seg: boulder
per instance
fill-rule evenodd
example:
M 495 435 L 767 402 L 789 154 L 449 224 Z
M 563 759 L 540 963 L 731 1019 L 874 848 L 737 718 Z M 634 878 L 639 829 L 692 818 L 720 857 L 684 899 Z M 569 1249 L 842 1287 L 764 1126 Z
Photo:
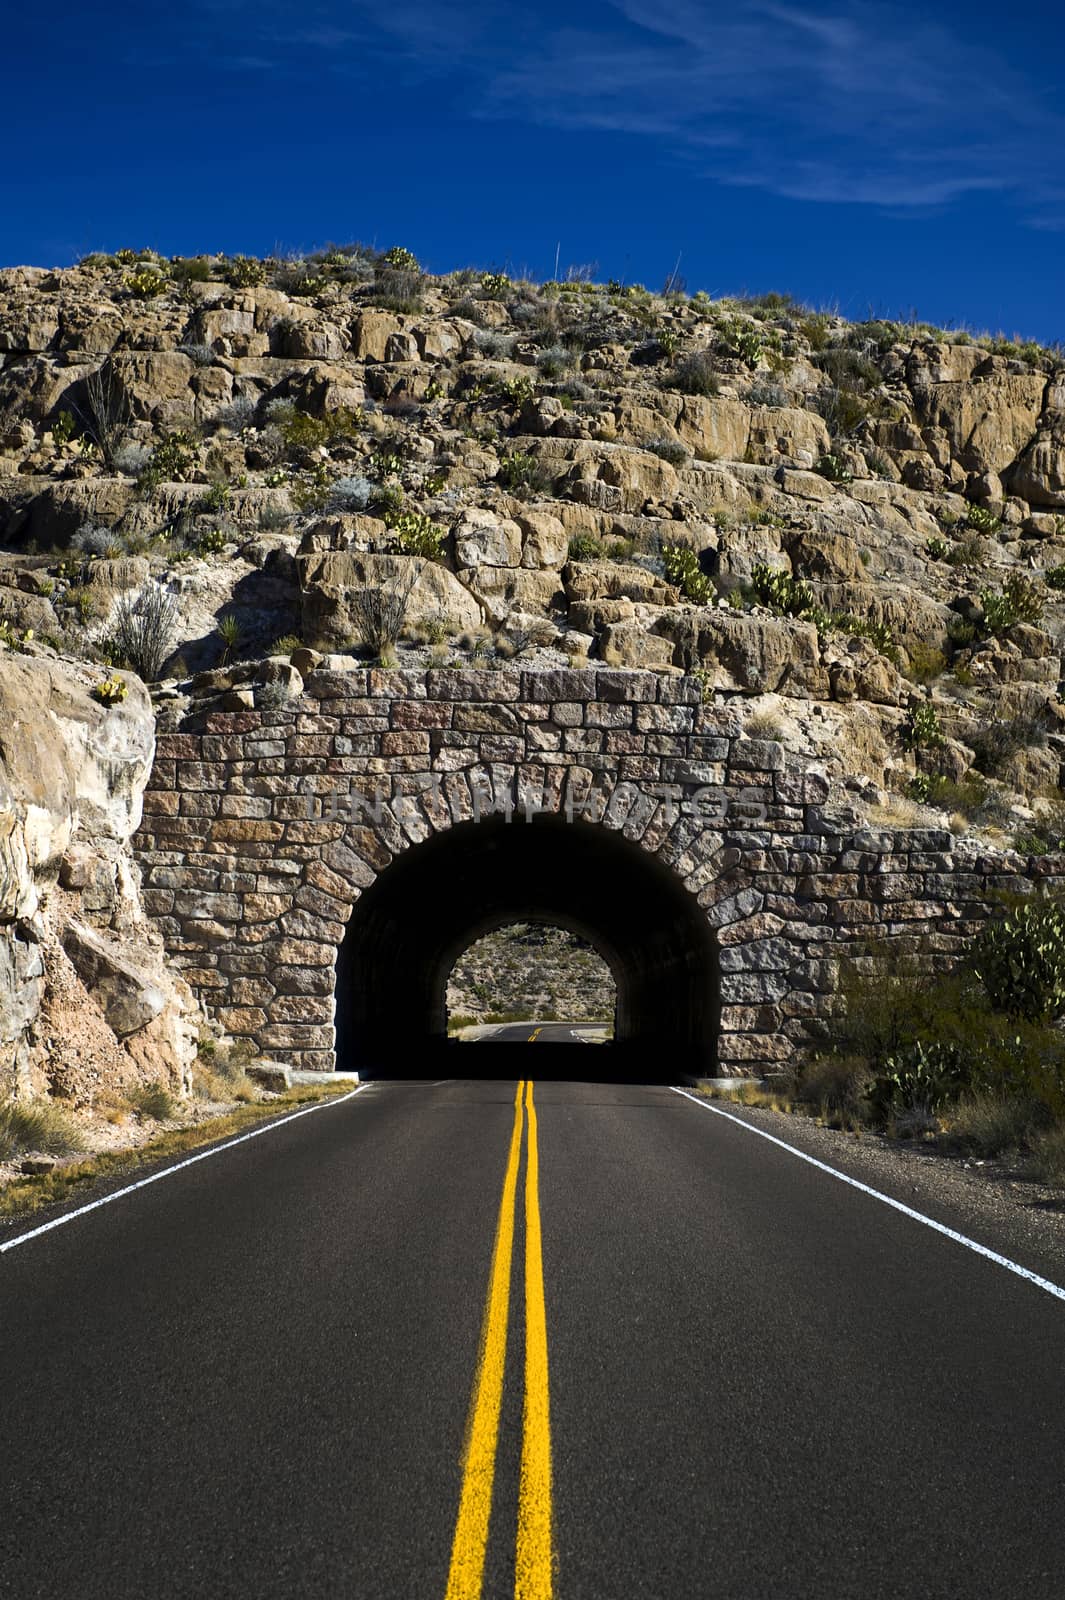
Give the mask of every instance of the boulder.
M 927 419 L 945 432 L 950 442 L 952 455 L 969 471 L 980 473 L 989 470 L 1000 473 L 1012 464 L 1033 438 L 1044 403 L 1046 381 L 1041 374 L 994 372 L 971 380 L 932 384 L 926 403 Z
M 560 569 L 565 563 L 568 553 L 568 535 L 560 518 L 546 509 L 531 508 L 516 515 L 515 520 L 522 534 L 521 564 L 528 568 L 549 568 Z
M 356 591 L 403 583 L 413 558 L 400 555 L 378 555 L 349 550 L 302 555 L 298 559 L 301 590 L 302 635 L 312 647 L 325 651 L 343 648 L 360 639 L 360 627 L 352 596 Z M 437 562 L 421 561 L 406 611 L 407 624 L 443 619 L 457 631 L 478 627 L 483 621 L 482 606 L 456 576 Z
M 112 941 L 72 919 L 65 927 L 62 938 L 63 947 L 80 977 L 100 1005 L 111 1028 L 119 1039 L 142 1029 L 163 1011 L 168 999 L 166 991 L 145 971 L 121 952 Z
M 830 686 L 826 669 L 822 667 L 817 630 L 813 625 L 791 619 L 737 612 L 723 607 L 667 610 L 656 625 L 657 631 L 671 639 L 677 647 L 674 659 L 685 668 L 704 667 L 711 671 L 712 688 L 757 693 L 778 692 L 801 698 L 828 698 Z
M 523 541 L 522 530 L 516 522 L 499 517 L 493 512 L 472 507 L 466 511 L 454 530 L 455 561 L 459 568 L 475 569 L 482 566 L 505 567 L 518 567 L 522 561 Z

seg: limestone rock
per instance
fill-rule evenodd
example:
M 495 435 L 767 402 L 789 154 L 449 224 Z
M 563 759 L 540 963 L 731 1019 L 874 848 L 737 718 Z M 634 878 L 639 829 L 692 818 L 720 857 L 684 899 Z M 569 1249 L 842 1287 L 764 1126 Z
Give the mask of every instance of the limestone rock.
M 167 1002 L 167 993 L 141 969 L 121 953 L 108 939 L 71 919 L 63 931 L 63 946 L 79 975 L 102 1007 L 109 1024 L 118 1038 L 137 1032 L 160 1014 Z
M 477 569 L 482 566 L 505 567 L 518 567 L 522 561 L 522 530 L 516 522 L 501 518 L 486 510 L 471 507 L 454 529 L 455 560 L 459 568 Z
M 379 588 L 402 579 L 409 567 L 409 558 L 345 551 L 306 555 L 298 558 L 301 589 L 301 613 L 304 636 L 313 647 L 325 651 L 345 647 L 359 638 L 359 622 L 352 605 L 352 591 Z M 406 618 L 409 624 L 443 619 L 457 631 L 477 627 L 484 620 L 481 605 L 455 575 L 436 562 L 423 561 L 410 597 Z

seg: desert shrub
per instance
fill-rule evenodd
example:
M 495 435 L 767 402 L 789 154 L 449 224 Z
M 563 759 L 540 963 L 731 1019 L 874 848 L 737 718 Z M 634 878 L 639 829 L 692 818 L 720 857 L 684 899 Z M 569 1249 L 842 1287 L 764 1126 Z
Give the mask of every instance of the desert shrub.
M 265 414 L 269 421 L 280 427 L 285 443 L 294 449 L 319 448 L 353 437 L 364 422 L 364 413 L 359 409 L 339 408 L 318 418 L 298 410 L 291 402 L 274 400 L 268 404 Z
M 127 592 L 118 599 L 110 645 L 113 658 L 125 664 L 146 681 L 156 681 L 169 652 L 178 617 L 177 607 L 170 593 L 160 585 L 150 583 L 137 596 Z
M 875 1117 L 888 1121 L 917 1110 L 930 1115 L 968 1093 L 991 1092 L 1033 1102 L 1058 1117 L 1065 1112 L 1065 1074 L 1059 1033 L 1053 1025 L 997 1009 L 978 971 L 978 940 L 949 972 L 936 971 L 936 959 L 919 943 L 901 952 L 887 943 L 866 946 L 863 953 L 841 962 L 835 1012 L 825 1029 L 825 1043 L 818 1056 L 852 1057 L 867 1063 L 875 1081 L 870 1096 L 870 1109 Z
M 167 434 L 153 450 L 149 459 L 138 478 L 138 487 L 145 492 L 150 492 L 160 484 L 166 482 L 184 481 L 194 466 L 193 441 L 190 435 L 178 429 Z
M 967 733 L 966 741 L 974 752 L 973 765 L 977 771 L 991 777 L 1001 777 L 1012 759 L 1020 750 L 1041 745 L 1045 742 L 1045 732 L 1036 721 L 1025 719 L 1007 721 L 993 716 Z
M 176 1103 L 171 1093 L 162 1082 L 156 1081 L 145 1085 L 137 1086 L 129 1095 L 130 1104 L 141 1116 L 160 1121 L 172 1119 L 176 1113 Z
M 1045 571 L 1044 580 L 1047 587 L 1054 591 L 1060 591 L 1065 590 L 1065 565 L 1059 565 Z
M 1013 845 L 1021 854 L 1034 855 L 1065 852 L 1065 798 L 1057 796 L 1029 823 L 1014 836 Z
M 602 541 L 592 534 L 573 535 L 568 542 L 568 560 L 573 561 L 581 561 L 597 559 L 602 553 Z
M 675 467 L 683 467 L 689 464 L 692 459 L 692 451 L 676 438 L 658 437 L 647 441 L 644 448 Z
M 950 553 L 951 547 L 946 539 L 940 536 L 934 536 L 927 541 L 925 548 L 930 559 L 938 561 L 945 561 Z
M 106 363 L 85 379 L 81 400 L 75 403 L 74 408 L 87 438 L 98 451 L 105 465 L 113 471 L 117 453 L 124 442 L 131 420 L 129 401 L 110 364 Z
M 808 584 L 795 578 L 783 569 L 773 568 L 763 563 L 756 563 L 752 569 L 751 580 L 751 590 L 756 601 L 779 615 L 800 616 L 809 611 L 814 605 L 813 593 Z
M 487 359 L 508 360 L 513 356 L 517 336 L 492 329 L 477 329 L 473 336 L 473 342 L 476 349 Z
M 405 625 L 411 595 L 420 575 L 420 567 L 413 562 L 399 570 L 383 584 L 354 591 L 351 596 L 351 606 L 359 630 L 360 642 L 379 658 L 385 656 L 399 639 Z
M 1046 1108 L 1021 1094 L 1011 1095 L 996 1089 L 964 1092 L 951 1108 L 942 1143 L 970 1151 L 986 1159 L 1028 1144 L 1036 1132 L 1047 1120 Z
M 907 647 L 908 663 L 905 670 L 905 675 L 911 682 L 921 685 L 925 685 L 934 681 L 942 675 L 946 669 L 947 663 L 945 655 L 939 648 L 923 641 L 916 641 Z
M 128 274 L 124 280 L 125 286 L 132 297 L 139 300 L 150 300 L 164 292 L 168 286 L 164 277 L 154 268 L 142 267 Z
M 212 274 L 210 257 L 202 256 L 192 257 L 175 256 L 170 259 L 169 266 L 170 275 L 175 282 L 182 284 L 197 282 L 210 282 Z
M 553 476 L 548 465 L 531 452 L 514 451 L 503 457 L 497 475 L 497 481 L 501 487 L 523 498 L 528 498 L 550 493 L 553 488 Z
M 116 534 L 110 529 L 89 521 L 80 526 L 71 537 L 70 548 L 82 552 L 91 557 L 103 557 L 116 547 Z
M 973 503 L 968 506 L 966 517 L 966 521 L 969 527 L 980 533 L 992 534 L 998 530 L 1001 520 L 989 507 Z
M 984 615 L 985 632 L 993 636 L 1001 635 L 1018 623 L 1035 623 L 1043 615 L 1044 597 L 1038 585 L 1021 573 L 1013 573 L 1006 580 L 1001 592 L 987 590 L 981 591 L 980 600 Z
M 907 793 L 911 799 L 974 819 L 983 812 L 988 803 L 990 794 L 988 786 L 981 777 L 971 774 L 960 780 L 953 780 L 945 775 L 919 772 L 908 782 Z
M 715 592 L 710 578 L 702 572 L 697 554 L 691 547 L 663 545 L 662 557 L 666 580 L 677 587 L 685 598 L 698 605 L 706 605 L 712 600 Z
M 1065 1122 L 1060 1122 L 1042 1133 L 1032 1141 L 1031 1164 L 1034 1175 L 1045 1183 L 1058 1187 L 1065 1187 Z
M 819 457 L 815 464 L 815 471 L 830 481 L 838 483 L 850 482 L 853 477 L 853 473 L 845 458 L 837 452 L 830 452 Z
M 573 353 L 561 344 L 555 344 L 541 351 L 536 358 L 536 366 L 542 377 L 548 380 L 560 380 L 573 365 Z
M 713 396 L 720 392 L 720 383 L 716 368 L 716 359 L 710 350 L 700 350 L 689 355 L 676 364 L 669 377 L 670 386 L 690 395 Z
M 331 485 L 326 506 L 329 511 L 356 513 L 365 511 L 370 501 L 372 490 L 371 482 L 363 475 L 341 477 Z
M 55 1155 L 66 1154 L 84 1148 L 82 1133 L 61 1108 L 47 1101 L 0 1100 L 0 1160 L 6 1161 L 23 1152 L 32 1150 Z
M 256 411 L 256 400 L 249 395 L 237 395 L 233 400 L 216 411 L 213 419 L 216 425 L 226 428 L 237 434 L 253 423 Z
M 905 748 L 914 752 L 942 747 L 945 742 L 935 706 L 925 701 L 912 701 L 899 731 L 900 740 Z
M 802 1103 L 839 1115 L 859 1120 L 868 1112 L 868 1095 L 873 1083 L 873 1075 L 867 1061 L 860 1057 L 843 1055 L 819 1057 L 805 1064 L 799 1076 L 796 1088 L 797 1097 Z
M 1037 1023 L 1065 1014 L 1065 906 L 1056 901 L 1032 898 L 1012 907 L 1000 918 L 987 924 L 976 939 L 973 952 L 973 968 L 983 985 L 993 1009 Z
M 873 408 L 869 399 L 864 395 L 849 387 L 822 389 L 814 398 L 814 406 L 825 422 L 833 440 L 844 439 L 853 434 L 869 416 Z
M 401 549 L 404 553 L 433 561 L 439 560 L 442 554 L 445 535 L 443 529 L 434 523 L 427 514 L 410 510 L 401 510 L 394 512 L 385 512 L 384 519 L 387 525 L 396 535 Z
M 267 269 L 263 262 L 251 257 L 239 255 L 225 261 L 222 271 L 225 280 L 234 287 L 243 288 L 254 287 L 266 283 Z

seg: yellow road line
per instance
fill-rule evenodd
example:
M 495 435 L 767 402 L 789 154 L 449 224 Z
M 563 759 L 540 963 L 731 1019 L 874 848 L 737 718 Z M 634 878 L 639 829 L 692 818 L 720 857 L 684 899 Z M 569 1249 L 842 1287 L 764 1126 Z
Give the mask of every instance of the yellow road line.
M 533 1101 L 533 1083 L 528 1081 L 525 1102 L 528 1120 L 528 1141 L 525 1198 L 525 1380 L 516 1559 L 515 1600 L 551 1600 L 553 1589 L 552 1554 L 552 1509 L 548 1355 L 539 1198 L 537 1119 Z
M 532 1034 L 527 1042 L 535 1042 L 543 1029 L 539 1026 Z
M 463 1484 L 455 1530 L 445 1600 L 480 1600 L 491 1507 L 505 1363 L 517 1182 L 523 1124 L 522 1099 L 524 1081 L 517 1086 L 513 1129 L 503 1187 L 464 1458 Z

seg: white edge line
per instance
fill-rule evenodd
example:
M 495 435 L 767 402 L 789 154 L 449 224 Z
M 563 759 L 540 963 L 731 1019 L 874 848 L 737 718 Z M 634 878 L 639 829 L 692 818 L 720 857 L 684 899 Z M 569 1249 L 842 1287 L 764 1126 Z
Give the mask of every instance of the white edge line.
M 360 1093 L 369 1085 L 364 1083 L 348 1093 L 274 1119 L 267 1119 L 250 1131 L 195 1154 L 175 1164 L 55 1218 L 13 1238 L 0 1242 L 0 1255 L 24 1243 L 189 1167 L 309 1114 L 345 1103 Z
M 1065 1301 L 1065 1289 L 972 1239 L 794 1147 L 777 1137 L 685 1090 L 672 1086 L 672 1092 L 764 1139 L 839 1181 L 852 1187 L 989 1260 L 1031 1283 L 1060 1300 Z

